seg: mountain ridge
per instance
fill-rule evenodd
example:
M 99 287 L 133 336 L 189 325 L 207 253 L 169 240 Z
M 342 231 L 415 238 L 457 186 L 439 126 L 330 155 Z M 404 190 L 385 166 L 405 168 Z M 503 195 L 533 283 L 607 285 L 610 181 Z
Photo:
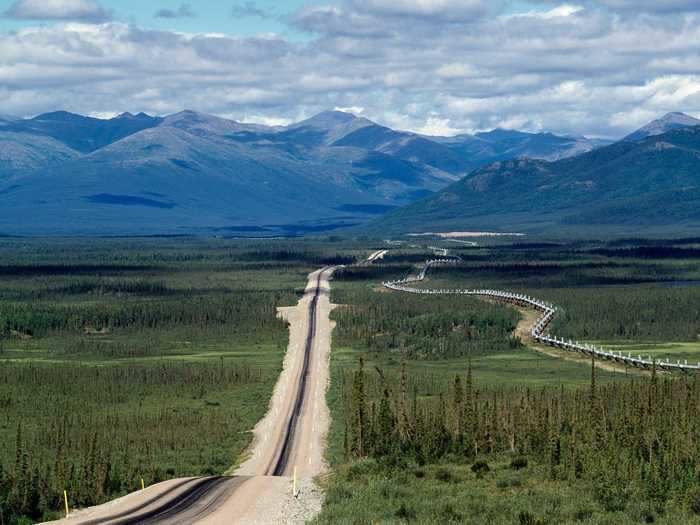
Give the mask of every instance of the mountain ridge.
M 315 231 L 364 223 L 381 212 L 409 204 L 437 192 L 483 166 L 515 157 L 559 159 L 594 150 L 599 145 L 590 139 L 504 130 L 452 137 L 431 137 L 392 129 L 347 112 L 326 111 L 285 127 L 244 123 L 190 110 L 161 117 L 126 112 L 107 120 L 60 111 L 0 123 L 0 231 L 16 234 L 83 234 L 147 232 L 165 233 L 233 231 L 267 225 L 284 225 L 270 232 Z M 27 217 L 20 225 L 16 217 Z
M 626 141 L 637 141 L 650 136 L 659 135 L 675 129 L 692 126 L 700 125 L 700 120 L 681 112 L 669 112 L 663 116 L 648 123 L 622 139 Z
M 538 233 L 568 230 L 595 225 L 598 231 L 637 233 L 641 230 L 675 226 L 692 229 L 700 227 L 700 126 L 676 128 L 659 135 L 652 135 L 635 142 L 624 140 L 577 156 L 550 162 L 544 160 L 520 159 L 494 163 L 476 170 L 456 183 L 425 199 L 393 211 L 368 226 L 368 230 L 401 232 L 434 231 L 447 228 L 456 230 L 489 228 L 498 231 L 513 230 Z

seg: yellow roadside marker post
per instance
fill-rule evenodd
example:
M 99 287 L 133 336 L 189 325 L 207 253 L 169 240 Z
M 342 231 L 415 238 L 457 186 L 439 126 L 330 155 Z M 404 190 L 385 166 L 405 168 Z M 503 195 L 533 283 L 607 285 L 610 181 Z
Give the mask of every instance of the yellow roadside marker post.
M 297 486 L 297 468 L 295 465 L 294 469 L 293 480 L 293 497 L 298 497 Z
M 144 480 L 145 479 L 141 478 L 141 490 L 144 490 L 145 488 Z
M 67 491 L 65 489 L 64 492 L 64 500 L 66 517 L 68 516 L 69 512 L 69 508 L 67 495 Z

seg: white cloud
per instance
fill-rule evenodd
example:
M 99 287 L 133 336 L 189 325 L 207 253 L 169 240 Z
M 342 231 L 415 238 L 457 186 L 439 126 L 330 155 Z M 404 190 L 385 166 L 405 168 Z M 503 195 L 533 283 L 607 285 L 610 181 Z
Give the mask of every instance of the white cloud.
M 222 117 L 238 121 L 244 123 L 259 124 L 267 126 L 286 126 L 292 123 L 294 120 L 287 118 L 280 118 L 270 117 L 263 115 L 246 115 L 242 117 L 236 114 L 223 114 Z
M 94 118 L 106 120 L 111 119 L 119 115 L 120 113 L 116 111 L 105 112 L 101 112 L 97 111 L 99 112 L 92 112 L 87 115 Z
M 499 8 L 502 3 L 497 0 L 351 0 L 354 8 L 360 11 L 390 16 L 394 15 L 414 17 L 434 17 L 446 20 L 463 20 L 482 16 Z
M 435 136 L 455 136 L 466 131 L 462 128 L 456 128 L 451 125 L 449 118 L 442 118 L 430 115 L 424 125 L 415 129 L 416 132 L 424 135 Z
M 585 0 L 564 4 L 550 4 L 537 16 L 506 16 L 489 11 L 483 2 L 432 1 L 347 0 L 337 5 L 306 7 L 290 19 L 294 26 L 314 33 L 305 43 L 293 42 L 278 35 L 247 37 L 148 30 L 124 23 L 57 23 L 0 35 L 0 95 L 4 112 L 26 115 L 62 108 L 82 113 L 103 114 L 120 111 L 167 113 L 187 108 L 262 122 L 287 122 L 329 108 L 347 108 L 388 126 L 427 133 L 445 134 L 499 126 L 619 137 L 636 128 L 639 120 L 673 110 L 700 113 L 700 16 L 692 13 L 662 12 L 639 14 L 631 11 L 604 9 Z
M 355 115 L 360 115 L 364 112 L 364 108 L 362 107 L 357 106 L 339 107 L 337 106 L 333 109 L 336 111 L 340 111 L 354 114 Z
M 656 12 L 669 12 L 692 11 L 696 11 L 700 10 L 700 3 L 696 0 L 595 0 L 600 4 L 610 8 L 622 10 L 642 10 Z
M 657 14 L 686 13 L 700 11 L 700 3 L 696 0 L 577 0 L 581 3 L 592 8 L 602 8 L 614 12 L 618 12 L 628 15 L 631 13 L 639 13 L 643 12 Z M 542 4 L 544 5 L 561 4 L 561 0 L 529 0 L 529 3 Z
M 111 19 L 111 12 L 100 6 L 95 0 L 17 0 L 4 14 L 5 17 L 17 19 L 42 20 L 78 20 L 98 22 L 102 22 Z
M 584 7 L 579 5 L 564 4 L 546 11 L 531 10 L 526 12 L 510 15 L 506 18 L 528 17 L 539 18 L 547 20 L 549 19 L 561 17 L 566 17 L 577 14 L 584 10 Z
M 440 77 L 449 79 L 454 78 L 473 77 L 478 76 L 478 72 L 475 68 L 468 64 L 462 63 L 448 63 L 437 68 L 436 73 Z

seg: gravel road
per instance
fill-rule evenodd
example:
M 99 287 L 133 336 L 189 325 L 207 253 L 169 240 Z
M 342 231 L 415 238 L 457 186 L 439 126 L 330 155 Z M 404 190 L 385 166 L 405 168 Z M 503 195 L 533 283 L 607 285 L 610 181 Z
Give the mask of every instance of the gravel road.
M 68 518 L 55 522 L 67 525 L 182 524 L 301 524 L 313 518 L 321 509 L 324 495 L 312 479 L 328 469 L 324 459 L 325 442 L 330 422 L 330 415 L 325 398 L 329 380 L 329 365 L 332 324 L 329 317 L 333 307 L 330 301 L 330 279 L 335 268 L 329 267 L 310 273 L 305 294 L 296 306 L 279 308 L 279 315 L 289 323 L 290 338 L 282 372 L 277 382 L 266 416 L 255 426 L 253 442 L 240 466 L 228 476 L 176 479 L 160 483 L 99 506 L 72 512 Z M 376 251 L 372 258 L 380 258 L 384 254 Z M 297 481 L 297 492 L 293 493 L 295 473 Z

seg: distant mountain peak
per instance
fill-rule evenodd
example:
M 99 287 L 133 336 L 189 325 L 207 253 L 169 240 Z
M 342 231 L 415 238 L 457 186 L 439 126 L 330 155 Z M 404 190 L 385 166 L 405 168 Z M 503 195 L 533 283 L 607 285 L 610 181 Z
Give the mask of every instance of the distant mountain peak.
M 295 127 L 313 127 L 323 129 L 330 129 L 342 125 L 346 125 L 356 121 L 365 121 L 371 123 L 368 120 L 348 112 L 336 110 L 326 110 L 296 124 Z
M 145 119 L 151 119 L 155 118 L 143 112 L 139 112 L 138 114 L 133 114 L 130 112 L 124 112 L 115 117 L 118 119 L 140 120 Z
M 475 136 L 481 138 L 487 139 L 492 138 L 498 140 L 505 138 L 516 138 L 528 136 L 529 134 L 525 132 L 517 130 L 501 128 L 496 128 L 490 131 L 477 132 Z
M 685 127 L 696 126 L 700 125 L 700 120 L 681 112 L 670 112 L 659 118 L 647 124 L 623 139 L 627 141 L 637 141 L 652 136 L 660 135 L 674 129 Z
M 288 130 L 296 130 L 306 128 L 325 134 L 324 142 L 329 145 L 334 143 L 351 133 L 365 127 L 377 125 L 375 123 L 363 117 L 359 117 L 351 113 L 337 110 L 326 110 L 305 120 L 291 125 L 286 128 Z
M 39 121 L 50 121 L 61 122 L 98 120 L 91 117 L 81 115 L 73 113 L 63 110 L 58 111 L 50 112 L 39 115 L 30 120 Z
M 681 112 L 669 112 L 659 119 L 647 125 L 649 126 L 658 122 L 662 122 L 668 124 L 676 124 L 682 126 L 691 126 L 700 125 L 700 120 Z
M 234 121 L 225 119 L 212 115 L 191 110 L 184 110 L 177 113 L 166 116 L 163 121 L 163 125 L 185 125 L 217 123 L 225 123 L 238 124 Z
M 674 120 L 679 118 L 685 120 L 697 121 L 698 120 L 682 112 L 670 112 L 663 116 L 661 120 Z
M 203 113 L 198 112 L 193 110 L 186 109 L 181 111 L 167 116 L 166 120 L 176 121 L 174 120 L 192 120 L 203 121 L 207 120 L 216 119 L 217 117 Z
M 233 120 L 191 110 L 185 110 L 165 117 L 159 125 L 164 126 L 176 127 L 181 129 L 199 134 L 225 135 L 245 131 L 265 131 L 271 129 L 266 126 L 254 124 L 246 124 Z

